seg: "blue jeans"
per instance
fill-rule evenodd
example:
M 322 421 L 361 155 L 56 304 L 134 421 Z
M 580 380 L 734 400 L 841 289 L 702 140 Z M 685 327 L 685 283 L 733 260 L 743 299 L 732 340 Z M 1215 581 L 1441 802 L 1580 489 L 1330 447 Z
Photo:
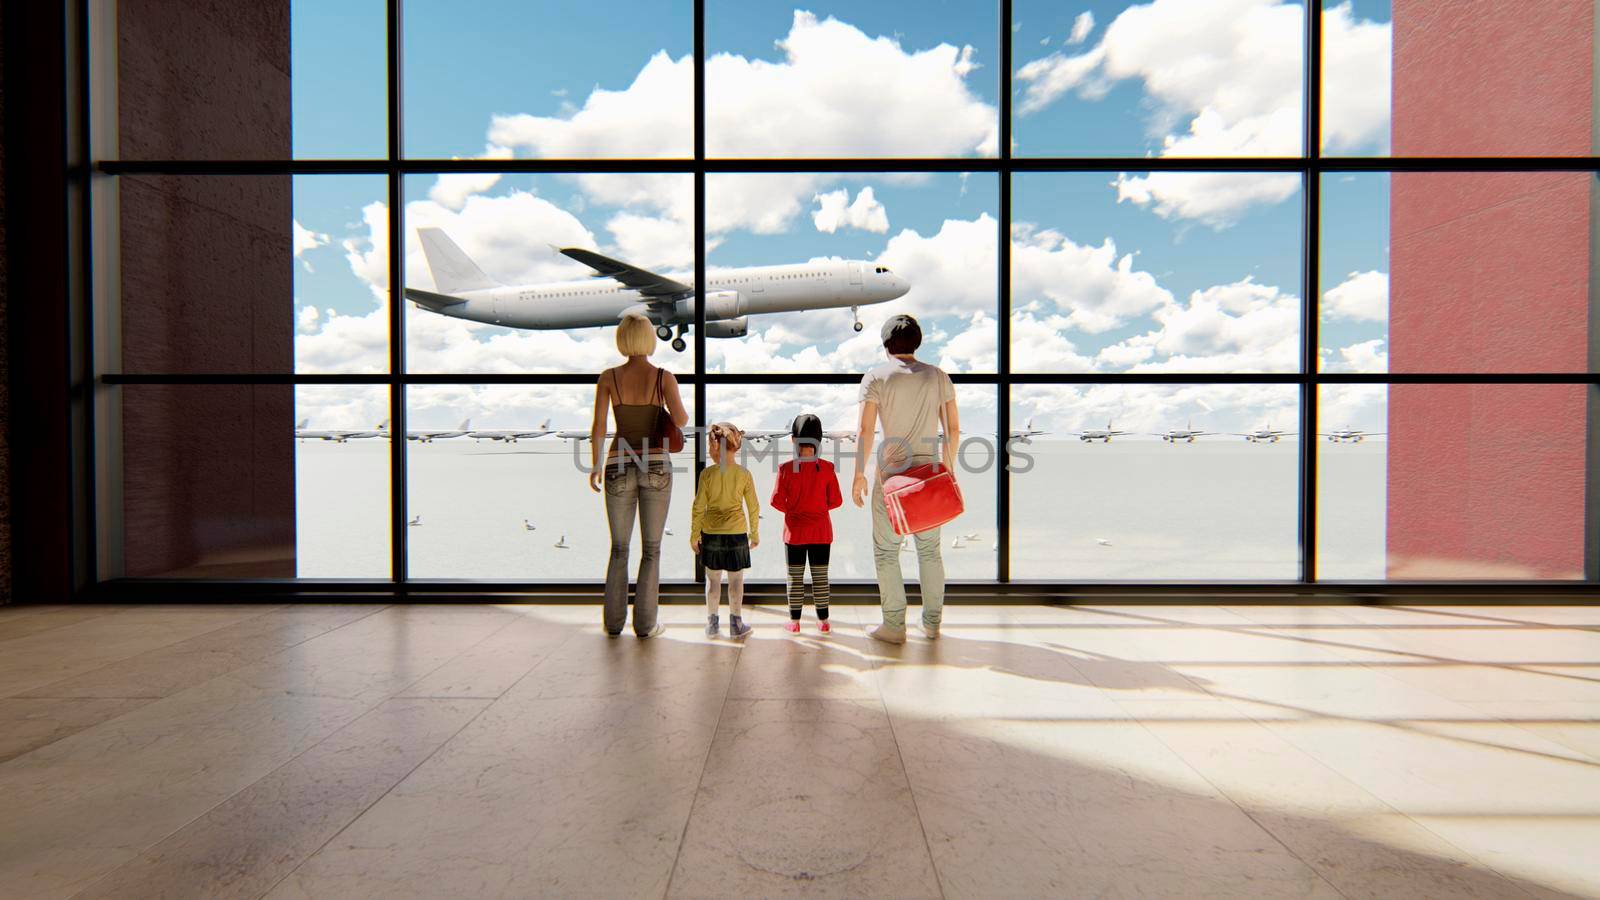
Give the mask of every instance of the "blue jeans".
M 871 492 L 875 568 L 879 587 L 883 621 L 888 627 L 903 629 L 906 623 L 907 598 L 900 558 L 901 537 L 895 534 L 889 520 L 882 490 L 881 472 L 874 480 Z M 945 575 L 942 560 L 939 527 L 912 536 L 916 547 L 922 599 L 922 616 L 924 624 L 937 625 L 941 622 L 945 588 Z
M 628 601 L 628 560 L 635 514 L 639 519 L 642 542 L 642 553 L 635 590 L 633 624 L 636 635 L 647 634 L 657 621 L 660 548 L 671 495 L 672 474 L 667 460 L 650 460 L 642 471 L 637 463 L 608 466 L 604 474 L 605 502 L 610 533 L 610 549 L 604 601 L 604 626 L 609 633 L 620 633 L 626 621 Z

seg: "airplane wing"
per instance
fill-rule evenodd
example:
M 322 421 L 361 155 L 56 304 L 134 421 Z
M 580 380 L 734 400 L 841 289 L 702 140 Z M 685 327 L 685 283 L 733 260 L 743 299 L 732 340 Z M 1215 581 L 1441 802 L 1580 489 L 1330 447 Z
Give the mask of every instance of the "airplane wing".
M 678 281 L 581 248 L 559 248 L 562 254 L 594 269 L 596 277 L 609 277 L 649 298 L 652 303 L 665 302 L 675 295 L 692 294 L 694 289 Z
M 824 433 L 824 438 L 837 442 L 842 441 L 848 441 L 853 442 L 858 439 L 858 434 L 853 431 L 829 431 Z
M 754 441 L 766 441 L 778 439 L 787 436 L 791 433 L 786 430 L 753 430 L 744 432 L 744 437 L 749 440 Z

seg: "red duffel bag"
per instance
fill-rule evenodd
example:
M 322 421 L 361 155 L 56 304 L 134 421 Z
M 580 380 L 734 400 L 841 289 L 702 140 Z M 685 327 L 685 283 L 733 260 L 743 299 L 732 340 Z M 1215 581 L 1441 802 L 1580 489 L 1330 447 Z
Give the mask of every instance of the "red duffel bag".
M 882 488 L 889 520 L 895 534 L 901 536 L 923 532 L 940 526 L 954 519 L 964 511 L 964 502 L 958 485 L 952 473 L 941 464 L 933 463 L 909 468 L 886 478 Z

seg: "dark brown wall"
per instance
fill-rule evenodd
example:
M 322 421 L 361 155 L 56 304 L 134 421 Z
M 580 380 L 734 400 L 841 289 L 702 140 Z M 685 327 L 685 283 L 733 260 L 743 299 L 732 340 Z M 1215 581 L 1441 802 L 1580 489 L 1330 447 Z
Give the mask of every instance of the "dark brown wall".
M 0 604 L 10 603 L 12 595 L 10 477 L 9 421 L 9 392 L 7 258 L 5 252 L 0 252 Z M 5 161 L 5 141 L 0 139 L 0 249 L 6 246 Z M 5 17 L 4 6 L 0 3 L 0 121 L 4 120 L 5 81 L 4 76 L 4 51 Z
M 289 372 L 293 365 L 291 180 L 286 177 L 188 177 L 124 178 L 119 186 L 123 359 L 126 372 L 216 373 Z M 129 576 L 174 574 L 285 578 L 294 574 L 294 492 L 293 389 L 225 386 L 123 389 L 124 569 Z M 124 159 L 281 159 L 290 156 L 289 0 L 198 2 L 191 0 L 121 0 L 119 9 L 119 142 Z

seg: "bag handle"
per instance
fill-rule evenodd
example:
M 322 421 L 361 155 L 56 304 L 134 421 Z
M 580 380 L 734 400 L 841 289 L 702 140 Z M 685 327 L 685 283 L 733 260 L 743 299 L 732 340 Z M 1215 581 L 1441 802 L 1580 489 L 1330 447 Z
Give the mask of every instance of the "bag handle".
M 655 404 L 659 406 L 664 406 L 664 368 L 657 367 L 657 376 L 655 388 Z

